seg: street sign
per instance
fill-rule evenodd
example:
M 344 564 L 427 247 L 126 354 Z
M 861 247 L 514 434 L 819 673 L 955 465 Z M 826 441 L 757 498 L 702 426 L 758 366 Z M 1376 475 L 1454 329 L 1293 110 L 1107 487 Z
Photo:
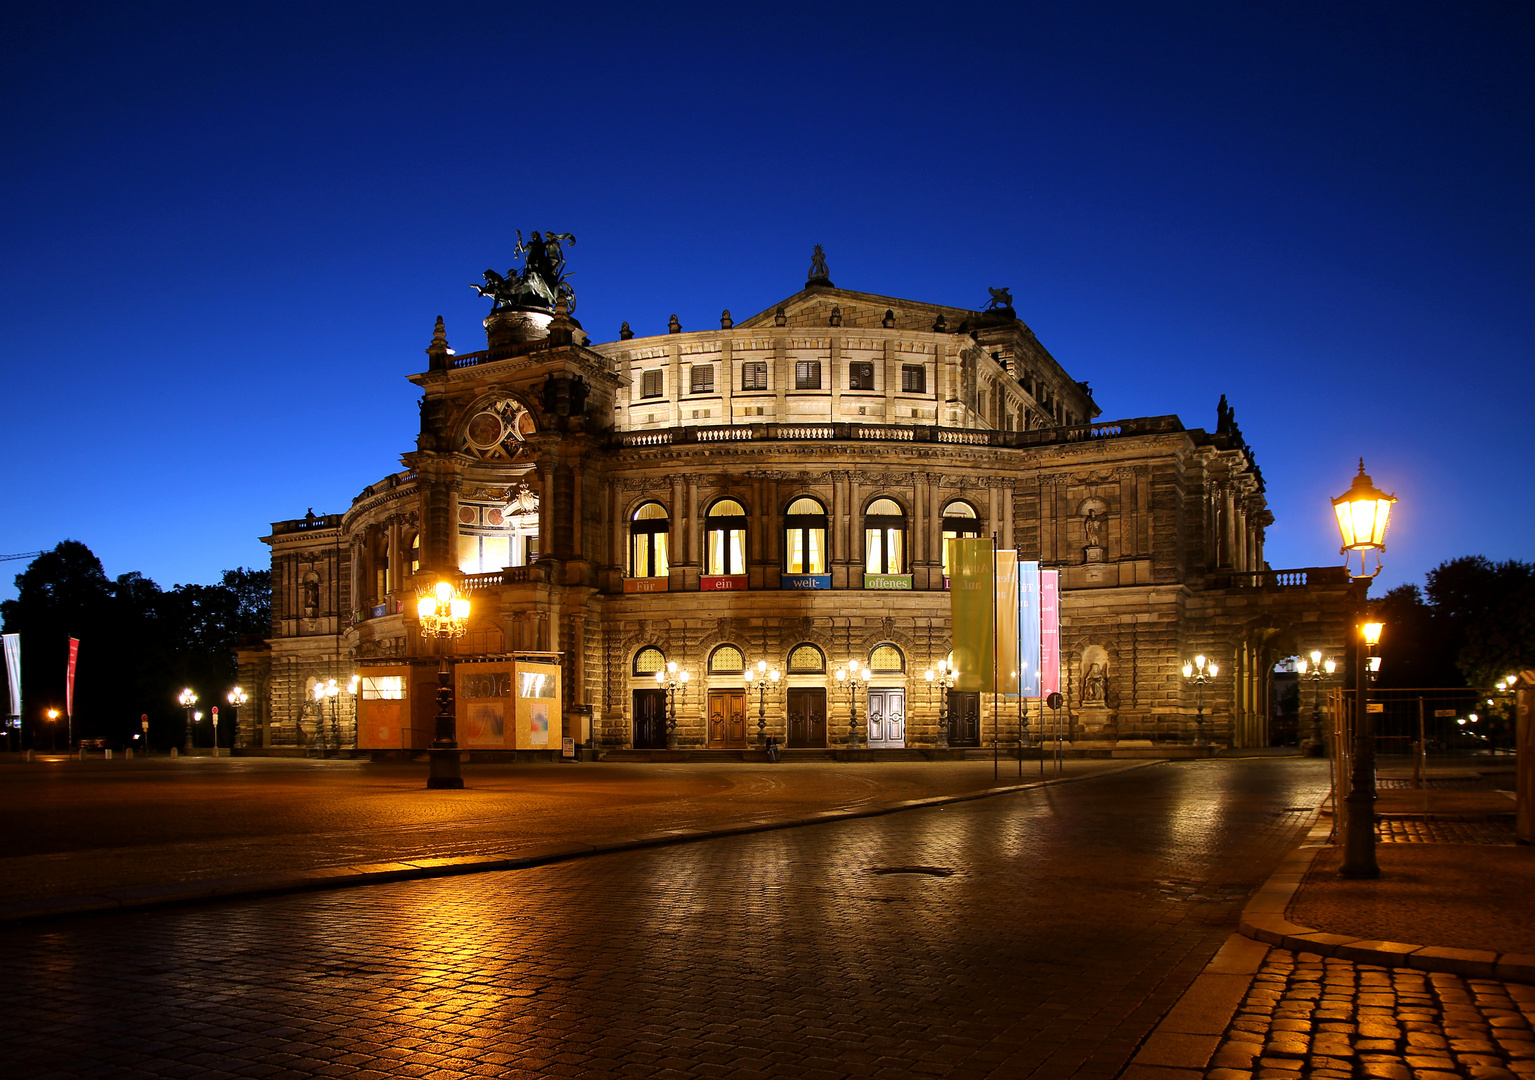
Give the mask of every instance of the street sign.
M 1457 710 L 1453 709 L 1434 709 L 1433 716 L 1437 718 L 1454 718 L 1457 714 Z
M 1370 703 L 1366 702 L 1366 713 L 1384 713 L 1384 703 Z

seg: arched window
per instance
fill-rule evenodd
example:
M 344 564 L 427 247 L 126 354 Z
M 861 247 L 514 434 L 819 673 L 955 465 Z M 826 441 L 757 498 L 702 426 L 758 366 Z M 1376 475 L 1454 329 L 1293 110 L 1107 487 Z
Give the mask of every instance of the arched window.
M 669 520 L 665 507 L 655 502 L 648 502 L 639 507 L 632 516 L 630 528 L 631 544 L 629 573 L 632 578 L 666 577 L 669 570 L 667 547 Z
M 744 672 L 744 658 L 740 649 L 732 645 L 721 645 L 712 652 L 709 658 L 709 673 L 714 674 L 730 674 Z
M 665 659 L 663 653 L 658 647 L 648 646 L 639 650 L 634 659 L 633 668 L 633 674 L 638 677 L 652 676 L 664 666 Z
M 785 571 L 791 574 L 826 574 L 826 545 L 827 517 L 824 507 L 813 498 L 803 497 L 793 501 L 789 507 L 785 520 L 786 539 L 785 550 Z
M 808 643 L 796 646 L 790 651 L 788 662 L 788 673 L 793 674 L 816 674 L 825 672 L 825 656 L 817 646 Z
M 712 576 L 745 574 L 746 513 L 742 504 L 732 499 L 722 499 L 713 504 L 708 511 L 706 521 L 707 574 Z
M 943 563 L 943 574 L 946 578 L 951 575 L 951 562 L 950 547 L 953 540 L 963 537 L 977 537 L 981 535 L 979 521 L 975 509 L 967 503 L 959 501 L 949 503 L 944 509 L 942 521 L 943 537 L 942 555 Z
M 872 574 L 904 574 L 906 520 L 904 512 L 892 499 L 880 498 L 871 503 L 865 514 L 866 558 L 866 572 Z
M 877 674 L 894 674 L 904 672 L 904 656 L 898 647 L 889 643 L 877 645 L 870 656 L 870 669 Z
M 411 535 L 409 547 L 410 553 L 410 568 L 413 575 L 420 572 L 420 537 L 419 532 Z

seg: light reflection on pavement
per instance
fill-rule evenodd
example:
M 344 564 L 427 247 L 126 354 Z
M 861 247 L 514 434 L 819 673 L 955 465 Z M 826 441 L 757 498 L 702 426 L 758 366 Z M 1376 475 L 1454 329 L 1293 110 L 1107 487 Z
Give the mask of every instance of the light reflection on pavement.
M 436 1076 L 502 1075 L 841 1076 L 903 1075 L 1113 1077 L 1230 932 L 1242 901 L 1294 843 L 1327 789 L 1326 762 L 1291 760 L 1191 761 L 945 807 L 598 857 L 533 869 L 0 929 L 0 962 L 12 1013 L 0 1042 L 19 1075 L 295 1075 Z

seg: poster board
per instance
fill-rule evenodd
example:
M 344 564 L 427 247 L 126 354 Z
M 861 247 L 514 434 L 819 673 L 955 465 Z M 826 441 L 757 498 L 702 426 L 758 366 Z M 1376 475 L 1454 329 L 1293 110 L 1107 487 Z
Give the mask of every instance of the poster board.
M 357 741 L 359 749 L 372 750 L 406 749 L 410 747 L 409 736 L 412 727 L 409 688 L 412 671 L 410 665 L 365 667 L 359 671 L 359 688 L 357 700 Z
M 515 749 L 513 701 L 514 665 L 510 658 L 490 661 L 458 662 L 455 666 L 456 687 L 457 741 L 462 749 Z
M 559 749 L 564 734 L 561 710 L 561 672 L 558 663 L 540 662 L 519 658 L 515 663 L 513 691 L 516 715 L 515 731 L 515 748 L 521 750 L 542 750 Z

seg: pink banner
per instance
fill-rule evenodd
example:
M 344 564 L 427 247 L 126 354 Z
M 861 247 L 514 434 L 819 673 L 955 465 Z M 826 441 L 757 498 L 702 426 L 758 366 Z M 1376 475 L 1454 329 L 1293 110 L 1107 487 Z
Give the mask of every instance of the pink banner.
M 67 670 L 66 695 L 66 717 L 72 717 L 73 711 L 73 694 L 78 654 L 79 640 L 70 637 Z
M 1060 636 L 1059 613 L 1059 570 L 1043 570 L 1039 571 L 1040 587 L 1040 658 L 1041 694 L 1045 697 L 1060 691 Z

